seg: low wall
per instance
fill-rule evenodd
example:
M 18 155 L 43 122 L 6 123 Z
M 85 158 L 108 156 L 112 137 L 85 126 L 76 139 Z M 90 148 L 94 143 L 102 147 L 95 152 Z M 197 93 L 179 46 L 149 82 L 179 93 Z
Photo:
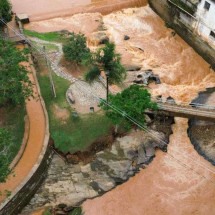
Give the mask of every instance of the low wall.
M 37 161 L 30 172 L 29 173 L 25 180 L 14 190 L 4 203 L 1 204 L 0 209 L 0 215 L 17 215 L 22 210 L 24 206 L 26 206 L 39 187 L 46 176 L 47 171 L 49 164 L 50 164 L 53 153 L 51 147 L 49 147 L 49 141 L 50 143 L 49 134 L 49 125 L 48 116 L 43 99 L 40 97 L 46 123 L 46 128 L 44 142 L 43 147 Z M 33 67 L 32 66 L 33 75 L 34 75 L 35 83 L 38 89 L 39 94 L 40 94 L 40 90 L 38 82 L 37 83 L 36 73 Z M 30 64 L 32 65 L 32 61 L 30 58 Z
M 179 11 L 175 6 L 171 4 L 166 0 L 149 0 L 149 4 L 152 9 L 167 23 L 167 25 L 175 30 L 177 34 L 179 34 L 192 48 L 210 64 L 213 69 L 215 69 L 215 50 L 203 40 L 200 36 L 195 33 L 181 22 L 177 15 Z
M 30 124 L 29 119 L 27 114 L 24 119 L 25 123 L 24 137 L 23 138 L 21 146 L 19 151 L 15 158 L 13 160 L 9 167 L 12 170 L 16 165 L 19 161 L 23 154 L 28 140 L 30 127 Z

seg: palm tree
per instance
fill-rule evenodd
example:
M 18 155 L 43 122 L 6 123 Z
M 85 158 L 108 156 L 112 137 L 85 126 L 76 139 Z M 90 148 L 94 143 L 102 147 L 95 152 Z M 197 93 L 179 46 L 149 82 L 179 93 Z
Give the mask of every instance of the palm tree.
M 112 84 L 120 84 L 125 79 L 126 75 L 126 71 L 124 67 L 122 66 L 121 62 L 121 58 L 120 54 L 115 53 L 115 44 L 109 42 L 105 44 L 105 46 L 97 50 L 92 56 L 92 62 L 89 70 L 85 75 L 85 80 L 89 82 L 90 83 L 97 79 L 98 77 L 101 73 L 101 71 L 104 71 L 106 75 L 107 85 L 107 103 L 108 101 L 108 87 L 109 83 Z

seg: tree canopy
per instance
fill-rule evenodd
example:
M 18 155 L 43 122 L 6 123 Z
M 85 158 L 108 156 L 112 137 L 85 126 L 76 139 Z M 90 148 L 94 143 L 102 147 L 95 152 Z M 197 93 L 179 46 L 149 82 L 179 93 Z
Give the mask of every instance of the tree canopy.
M 7 22 L 11 21 L 12 16 L 11 13 L 11 7 L 12 9 L 10 2 L 7 0 L 0 0 L 0 18 L 2 18 Z M 3 26 L 3 23 L 0 22 L 0 26 Z
M 86 38 L 83 34 L 79 34 L 71 33 L 70 38 L 69 36 L 69 41 L 65 44 L 63 45 L 63 49 L 64 55 L 66 59 L 67 60 L 75 62 L 77 64 L 83 64 L 86 59 L 90 58 L 91 52 L 90 54 L 90 49 L 87 47 L 86 42 Z
M 112 84 L 120 84 L 125 79 L 126 75 L 126 71 L 124 67 L 122 66 L 121 62 L 121 58 L 120 54 L 116 53 L 115 50 L 115 44 L 113 43 L 107 42 L 104 47 L 100 48 L 94 53 L 92 57 L 92 61 L 90 69 L 85 75 L 85 79 L 89 82 L 93 82 L 98 76 L 101 72 L 101 71 L 108 72 L 109 74 L 109 83 Z
M 137 121 L 142 124 L 143 126 L 145 122 L 145 118 L 144 114 L 147 109 L 157 110 L 157 105 L 155 102 L 151 101 L 151 96 L 149 92 L 145 89 L 138 85 L 131 85 L 130 87 L 115 95 L 110 95 L 109 98 L 109 104 L 124 112 L 126 114 Z M 129 119 L 125 118 L 119 113 L 114 110 L 110 107 L 109 108 L 103 100 L 100 105 L 105 111 L 107 116 L 112 120 L 115 125 L 119 124 L 124 121 L 126 121 L 129 126 L 133 125 L 133 124 Z
M 9 147 L 12 143 L 12 137 L 10 133 L 5 129 L 4 128 L 0 128 L 0 183 L 5 182 L 6 177 L 7 177 L 10 172 L 9 166 L 8 155 L 10 147 Z
M 25 53 L 24 51 L 20 51 L 16 49 L 14 45 L 7 41 L 0 39 L 0 106 L 4 106 L 8 104 L 17 105 L 22 103 L 26 100 L 25 99 L 32 95 L 32 84 L 28 76 L 28 72 L 23 64 L 20 64 L 25 61 L 26 61 Z

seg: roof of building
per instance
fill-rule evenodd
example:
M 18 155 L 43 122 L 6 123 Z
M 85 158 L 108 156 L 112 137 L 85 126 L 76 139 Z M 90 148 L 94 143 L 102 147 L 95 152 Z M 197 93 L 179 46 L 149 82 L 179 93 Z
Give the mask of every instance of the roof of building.
M 26 14 L 16 14 L 16 16 L 20 21 L 25 19 L 29 19 L 28 15 Z

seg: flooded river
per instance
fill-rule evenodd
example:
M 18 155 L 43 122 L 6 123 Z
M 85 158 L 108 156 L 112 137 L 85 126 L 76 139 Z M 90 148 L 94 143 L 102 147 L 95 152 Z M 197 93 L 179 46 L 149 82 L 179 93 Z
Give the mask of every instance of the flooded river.
M 74 14 L 80 13 L 95 12 L 101 12 L 102 14 L 106 14 L 111 12 L 117 10 L 128 7 L 139 6 L 147 5 L 147 0 L 44 0 L 36 0 L 38 1 L 30 0 L 11 0 L 13 7 L 13 11 L 17 13 L 24 13 L 29 16 L 31 21 L 45 20 L 56 17 L 61 17 L 68 16 Z
M 77 30 L 78 28 L 90 38 L 91 34 L 97 30 L 96 20 L 102 20 L 109 38 L 116 43 L 117 51 L 122 54 L 122 60 L 124 64 L 137 65 L 141 67 L 141 71 L 150 69 L 161 78 L 161 84 L 157 85 L 150 85 L 150 90 L 153 95 L 162 95 L 165 99 L 169 96 L 173 97 L 177 102 L 189 102 L 197 96 L 199 91 L 203 91 L 207 88 L 215 86 L 215 73 L 201 57 L 177 35 L 170 29 L 166 28 L 163 21 L 147 6 L 142 8 L 128 9 L 107 15 L 95 14 L 79 14 L 72 17 L 50 19 L 42 22 L 34 22 L 27 26 L 28 29 L 43 32 L 57 30 Z M 163 214 L 168 215 L 172 214 L 177 215 L 202 215 L 206 214 L 211 215 L 215 214 L 214 200 L 215 192 L 215 168 L 195 151 L 187 135 L 187 130 L 188 126 L 187 119 L 179 118 L 175 118 L 175 123 L 172 127 L 173 131 L 168 148 L 168 153 L 157 152 L 156 157 L 152 163 L 145 169 L 141 170 L 137 175 L 122 185 L 98 198 L 91 200 L 87 200 L 83 205 L 85 215 L 140 215 L 144 214 L 148 215 Z M 132 72 L 128 72 L 127 83 L 132 82 L 131 77 Z M 92 29 L 87 25 L 91 19 Z M 130 36 L 129 40 L 124 40 L 125 35 Z

